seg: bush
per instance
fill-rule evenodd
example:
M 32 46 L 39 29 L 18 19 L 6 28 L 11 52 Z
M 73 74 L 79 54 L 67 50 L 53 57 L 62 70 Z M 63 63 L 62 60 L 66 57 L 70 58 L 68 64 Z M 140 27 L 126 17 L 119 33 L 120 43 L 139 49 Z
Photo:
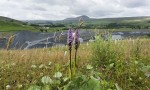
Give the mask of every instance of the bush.
M 115 62 L 118 57 L 117 56 L 117 52 L 116 52 L 112 43 L 112 41 L 113 40 L 109 39 L 106 41 L 104 41 L 101 37 L 97 36 L 96 35 L 96 39 L 92 46 L 92 51 L 93 49 L 92 56 L 92 64 L 93 62 L 94 66 L 107 67 L 109 65 L 115 65 Z

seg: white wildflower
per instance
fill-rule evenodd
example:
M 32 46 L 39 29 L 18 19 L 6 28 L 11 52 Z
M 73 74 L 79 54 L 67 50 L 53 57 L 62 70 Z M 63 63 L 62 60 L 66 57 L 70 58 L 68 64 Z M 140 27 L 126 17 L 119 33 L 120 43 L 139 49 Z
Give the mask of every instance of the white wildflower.
M 48 66 L 49 64 L 49 67 L 52 63 L 53 62 L 49 62 Z
M 89 46 L 89 43 L 87 41 L 87 46 Z
M 39 67 L 39 68 L 43 68 L 44 66 L 42 63 Z
M 32 65 L 31 68 L 36 68 L 37 66 L 36 65 Z
M 65 51 L 64 54 L 65 57 L 67 55 L 67 51 Z
M 15 63 L 10 64 L 13 66 L 14 66 L 17 64 Z
M 17 88 L 22 88 L 24 86 L 21 84 L 16 85 L 19 87 Z
M 8 84 L 6 87 L 6 90 L 10 90 L 11 88 L 10 84 L 9 86 Z

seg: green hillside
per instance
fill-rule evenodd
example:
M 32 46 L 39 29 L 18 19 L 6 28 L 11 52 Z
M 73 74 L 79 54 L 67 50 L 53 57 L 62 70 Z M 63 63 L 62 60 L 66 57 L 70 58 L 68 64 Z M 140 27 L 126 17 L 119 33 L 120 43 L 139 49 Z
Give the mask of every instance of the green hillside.
M 34 27 L 27 25 L 28 24 L 17 20 L 16 20 L 5 17 L 0 16 L 0 31 L 3 32 L 1 31 L 5 32 L 12 31 L 25 30 L 34 30 Z
M 83 18 L 84 24 L 85 25 L 81 28 L 85 28 L 89 29 L 87 28 L 95 29 L 93 28 L 102 29 L 117 29 L 124 28 L 139 29 L 149 29 L 150 27 L 150 16 L 140 17 L 129 17 L 113 18 L 103 18 L 101 19 L 89 18 L 85 16 L 82 17 L 81 15 L 80 17 Z M 62 23 L 66 25 L 71 25 L 73 26 L 77 24 L 79 19 L 78 19 L 79 17 L 75 17 L 77 18 L 72 18 L 66 19 L 62 21 L 58 21 L 57 23 Z
M 81 17 L 84 23 L 81 29 L 110 29 L 125 30 L 129 30 L 142 29 L 140 30 L 146 29 L 150 29 L 150 16 L 136 17 L 130 17 L 112 18 L 105 18 L 99 19 L 95 18 L 91 18 L 85 15 L 82 16 L 71 18 L 67 18 L 63 20 L 52 21 L 50 20 L 32 20 L 20 21 L 4 17 L 0 16 L 0 31 L 8 32 L 11 31 L 28 30 L 33 30 L 38 31 L 42 29 L 44 30 L 46 26 L 47 27 L 48 27 L 47 31 L 49 32 L 54 31 L 67 30 L 69 26 L 70 27 L 76 27 Z M 26 24 L 29 23 L 30 25 Z

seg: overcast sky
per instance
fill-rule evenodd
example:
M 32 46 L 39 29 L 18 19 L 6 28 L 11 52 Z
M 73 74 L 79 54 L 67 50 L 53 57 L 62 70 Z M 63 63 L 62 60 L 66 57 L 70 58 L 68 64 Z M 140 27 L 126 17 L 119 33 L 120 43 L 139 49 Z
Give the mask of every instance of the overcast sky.
M 4 16 L 20 20 L 59 20 L 64 19 L 68 17 L 74 17 L 82 15 L 86 15 L 90 17 L 102 18 L 111 17 L 119 17 L 138 16 L 150 16 L 150 0 L 0 0 L 0 16 Z

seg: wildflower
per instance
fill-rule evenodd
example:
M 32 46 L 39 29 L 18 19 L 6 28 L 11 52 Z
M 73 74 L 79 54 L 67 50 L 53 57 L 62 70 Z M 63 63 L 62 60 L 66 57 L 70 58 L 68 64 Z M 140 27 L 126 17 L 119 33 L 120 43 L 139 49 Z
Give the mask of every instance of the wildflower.
M 79 38 L 79 30 L 77 29 L 75 33 L 75 49 L 77 50 L 79 46 L 80 43 Z
M 117 40 L 115 38 L 115 46 L 117 44 Z
M 89 43 L 87 41 L 87 46 L 89 46 Z
M 72 72 L 71 67 L 72 69 L 71 63 L 72 65 L 71 60 L 71 54 L 72 46 L 73 38 L 73 34 L 71 28 L 70 30 L 69 28 L 68 33 L 67 43 L 69 47 L 70 57 L 70 67 L 71 75 L 72 77 Z
M 64 54 L 65 57 L 67 55 L 67 51 L 65 51 Z
M 8 84 L 6 87 L 6 90 L 10 90 L 11 88 L 10 84 L 9 86 Z
M 15 63 L 10 64 L 13 66 L 14 66 L 17 64 Z
M 53 62 L 49 62 L 48 66 L 49 64 L 49 67 L 52 63 Z
M 79 46 L 80 43 L 79 38 L 79 33 L 78 28 L 75 33 L 75 66 L 77 67 L 76 59 L 77 55 L 77 50 Z
M 22 88 L 24 86 L 21 84 L 16 85 L 19 87 L 17 88 Z
M 69 48 L 70 51 L 72 47 L 73 38 L 73 34 L 71 29 L 69 29 L 68 32 L 68 37 L 67 41 Z
M 44 67 L 44 65 L 42 63 L 39 67 L 40 69 Z
M 36 68 L 37 66 L 36 65 L 32 65 L 31 68 Z

